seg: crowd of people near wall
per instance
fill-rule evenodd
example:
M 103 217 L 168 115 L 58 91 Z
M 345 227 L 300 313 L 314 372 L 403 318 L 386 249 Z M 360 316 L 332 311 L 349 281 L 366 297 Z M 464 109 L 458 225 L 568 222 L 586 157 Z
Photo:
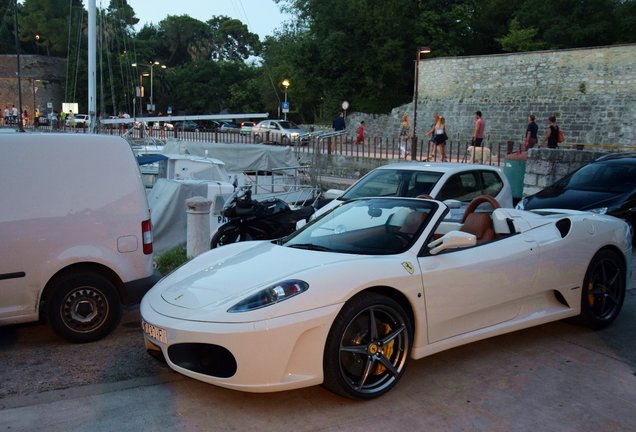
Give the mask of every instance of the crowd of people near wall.
M 539 127 L 536 122 L 536 116 L 531 114 L 527 117 L 528 123 L 523 136 L 523 143 L 522 150 L 527 152 L 530 148 L 537 147 L 557 148 L 559 144 L 565 141 L 564 135 L 557 123 L 556 116 L 549 116 L 546 130 L 540 142 L 539 139 Z M 441 114 L 434 114 L 432 126 L 423 133 L 424 137 L 429 137 L 429 153 L 426 159 L 446 161 L 446 145 L 449 135 L 447 129 L 446 120 Z M 414 137 L 407 113 L 403 113 L 397 138 L 399 145 L 401 158 L 406 158 L 409 154 L 409 144 Z M 472 130 L 470 145 L 475 148 L 482 147 L 486 133 L 486 122 L 481 111 L 474 112 L 474 122 Z M 355 145 L 364 144 L 366 136 L 366 126 L 364 121 L 360 121 L 356 129 Z M 338 116 L 334 118 L 332 125 L 333 131 L 344 131 L 346 128 L 344 112 L 340 112 Z

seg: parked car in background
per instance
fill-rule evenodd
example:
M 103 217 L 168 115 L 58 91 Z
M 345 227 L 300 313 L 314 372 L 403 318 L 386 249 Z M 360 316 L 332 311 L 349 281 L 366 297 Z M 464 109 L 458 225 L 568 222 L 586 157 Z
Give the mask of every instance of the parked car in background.
M 283 120 L 264 120 L 253 126 L 251 132 L 253 137 L 256 142 L 261 142 L 286 145 L 291 145 L 306 144 L 309 140 L 309 133 L 291 121 Z
M 632 227 L 633 231 L 636 227 L 636 153 L 614 153 L 599 158 L 562 178 L 552 185 L 533 195 L 525 197 L 518 203 L 517 208 L 528 210 L 555 208 L 585 210 L 600 214 L 608 214 L 626 220 Z
M 89 126 L 90 122 L 88 114 L 76 114 L 74 115 L 75 127 L 80 127 L 85 128 Z M 70 120 L 70 119 L 67 115 L 66 120 L 66 125 L 67 127 L 71 125 Z
M 230 121 L 221 121 L 220 124 L 219 131 L 226 132 L 240 132 L 240 125 L 234 122 Z
M 174 125 L 168 122 L 162 122 L 164 121 L 159 122 L 155 121 L 154 123 L 153 121 L 152 129 L 155 130 L 160 130 L 162 129 L 166 131 L 173 131 L 174 129 Z
M 175 128 L 179 131 L 198 131 L 198 125 L 196 122 L 192 121 L 175 121 L 173 124 Z
M 364 197 L 384 197 L 391 196 L 414 197 L 425 195 L 442 201 L 451 199 L 460 201 L 462 205 L 451 209 L 450 218 L 454 220 L 460 219 L 471 200 L 480 195 L 488 195 L 496 199 L 502 207 L 513 208 L 512 190 L 508 179 L 500 168 L 492 166 L 476 164 L 455 163 L 401 162 L 386 165 L 376 168 L 350 186 L 346 191 L 331 189 L 325 194 L 331 197 L 338 196 L 317 211 L 313 217 L 318 216 L 347 200 Z
M 243 134 L 249 135 L 256 124 L 256 122 L 252 121 L 242 121 L 240 124 L 240 133 Z
M 143 298 L 140 308 L 146 350 L 162 355 L 170 368 L 194 379 L 232 389 L 251 392 L 273 392 L 321 384 L 343 397 L 368 400 L 386 394 L 398 383 L 411 361 L 476 341 L 567 318 L 594 329 L 606 328 L 619 316 L 625 296 L 631 258 L 627 224 L 616 218 L 572 211 L 541 214 L 497 207 L 490 215 L 470 213 L 464 224 L 445 221 L 446 205 L 437 200 L 389 197 L 352 200 L 279 241 L 251 241 L 225 245 L 196 257 L 160 281 Z M 488 224 L 492 238 L 482 240 L 474 228 Z M 480 201 L 491 197 L 477 197 L 470 209 Z
M 217 130 L 221 127 L 221 123 L 219 121 L 211 120 L 199 120 L 197 121 L 196 121 L 198 128 L 199 131 L 204 132 L 212 132 Z

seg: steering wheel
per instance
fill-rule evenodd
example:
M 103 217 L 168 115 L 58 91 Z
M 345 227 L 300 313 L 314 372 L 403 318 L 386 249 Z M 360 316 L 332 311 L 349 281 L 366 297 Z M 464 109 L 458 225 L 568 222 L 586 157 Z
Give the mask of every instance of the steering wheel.
M 433 197 L 431 195 L 427 194 L 421 194 L 416 197 L 416 198 L 425 199 L 433 199 Z
M 501 207 L 499 203 L 492 196 L 488 195 L 482 195 L 473 199 L 468 206 L 465 211 L 461 221 L 462 225 L 470 214 L 474 213 L 478 206 L 484 203 L 488 203 L 495 209 Z

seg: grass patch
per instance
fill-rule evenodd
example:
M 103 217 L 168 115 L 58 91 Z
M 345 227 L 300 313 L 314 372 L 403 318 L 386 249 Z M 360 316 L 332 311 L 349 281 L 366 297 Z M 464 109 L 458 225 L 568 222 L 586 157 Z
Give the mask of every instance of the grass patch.
M 155 261 L 156 266 L 161 275 L 164 276 L 171 272 L 175 269 L 188 261 L 186 253 L 186 248 L 183 246 L 178 246 L 174 248 L 164 252 L 160 255 L 156 256 Z

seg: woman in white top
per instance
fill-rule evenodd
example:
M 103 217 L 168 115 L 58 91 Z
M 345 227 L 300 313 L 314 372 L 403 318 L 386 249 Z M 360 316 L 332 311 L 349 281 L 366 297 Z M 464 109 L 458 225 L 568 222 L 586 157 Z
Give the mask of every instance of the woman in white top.
M 440 149 L 442 160 L 444 162 L 446 162 L 446 157 L 445 148 L 446 142 L 448 138 L 447 133 L 445 127 L 445 118 L 440 116 L 437 121 L 435 125 L 435 144 L 436 150 Z

